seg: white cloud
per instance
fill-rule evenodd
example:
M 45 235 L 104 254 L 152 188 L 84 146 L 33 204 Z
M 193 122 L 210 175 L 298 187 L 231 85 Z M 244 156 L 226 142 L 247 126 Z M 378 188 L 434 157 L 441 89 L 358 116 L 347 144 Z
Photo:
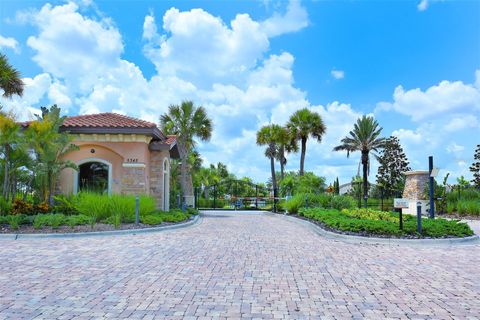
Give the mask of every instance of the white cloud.
M 457 143 L 453 142 L 452 142 L 446 147 L 446 151 L 449 153 L 457 154 L 463 151 L 466 148 L 462 145 L 458 145 Z
M 400 84 L 394 91 L 393 98 L 393 102 L 381 102 L 377 104 L 376 112 L 392 110 L 411 117 L 413 121 L 419 121 L 443 116 L 448 113 L 478 113 L 480 110 L 480 88 L 478 84 L 480 74 L 477 69 L 476 76 L 476 84 L 465 84 L 460 81 L 442 81 L 437 85 L 432 86 L 424 91 L 418 88 L 409 90 L 405 90 Z
M 453 132 L 462 130 L 468 128 L 480 128 L 480 122 L 476 116 L 471 114 L 467 114 L 463 115 L 458 115 L 452 118 L 448 122 L 445 126 L 445 130 L 449 132 Z
M 20 49 L 18 41 L 15 38 L 11 37 L 5 37 L 1 35 L 0 36 L 0 49 L 2 49 L 2 50 L 6 48 L 13 50 L 16 53 L 20 53 Z
M 262 27 L 265 31 L 269 37 L 272 37 L 287 33 L 294 32 L 298 31 L 308 26 L 308 14 L 305 8 L 300 5 L 300 0 L 290 0 L 287 6 L 285 14 L 275 13 L 273 16 L 262 22 Z
M 428 8 L 429 2 L 428 0 L 422 0 L 418 3 L 417 8 L 420 11 L 424 11 Z
M 335 69 L 331 71 L 331 74 L 333 78 L 338 80 L 339 79 L 343 79 L 345 75 L 345 72 L 341 70 L 335 70 Z
M 77 88 L 86 93 L 99 77 L 105 76 L 109 69 L 117 66 L 119 62 L 119 57 L 123 50 L 123 45 L 120 33 L 113 25 L 109 19 L 94 20 L 82 16 L 78 11 L 78 7 L 75 3 L 71 2 L 64 5 L 54 6 L 47 4 L 42 7 L 40 11 L 30 15 L 30 22 L 39 28 L 39 35 L 28 37 L 27 44 L 37 52 L 33 58 L 44 71 L 48 72 L 57 78 L 63 78 L 69 87 Z

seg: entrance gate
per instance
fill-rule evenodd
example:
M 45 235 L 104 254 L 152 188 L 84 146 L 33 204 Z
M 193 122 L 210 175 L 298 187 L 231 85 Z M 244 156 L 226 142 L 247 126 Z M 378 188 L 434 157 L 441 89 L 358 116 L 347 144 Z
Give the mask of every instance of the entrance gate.
M 263 185 L 256 184 L 249 181 L 228 179 L 212 185 L 195 188 L 195 207 L 199 209 L 205 209 L 240 210 L 265 210 L 270 211 L 276 209 L 276 202 L 273 197 L 273 193 L 271 189 Z

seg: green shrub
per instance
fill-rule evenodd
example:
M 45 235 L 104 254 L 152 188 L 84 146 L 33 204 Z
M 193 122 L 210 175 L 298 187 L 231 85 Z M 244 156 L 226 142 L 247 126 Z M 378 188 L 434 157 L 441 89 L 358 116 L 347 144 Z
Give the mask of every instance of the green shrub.
M 355 218 L 371 220 L 380 220 L 393 222 L 397 223 L 399 222 L 399 218 L 393 215 L 392 213 L 388 212 L 384 212 L 376 210 L 365 208 L 357 208 L 355 209 L 344 209 L 341 211 L 342 213 Z
M 17 230 L 21 224 L 25 224 L 29 222 L 29 220 L 27 216 L 23 214 L 18 214 L 14 215 L 9 215 L 5 217 L 7 222 L 13 230 Z
M 65 215 L 61 214 L 37 214 L 37 215 L 33 217 L 33 219 L 32 224 L 35 229 L 39 229 L 45 226 L 49 226 L 55 229 L 58 228 L 65 223 Z
M 161 217 L 163 221 L 168 222 L 174 223 L 181 222 L 188 219 L 190 215 L 186 213 L 184 213 L 180 210 L 176 209 L 168 212 L 159 211 L 157 212 L 160 217 Z
M 357 204 L 355 200 L 350 196 L 344 195 L 336 195 L 338 196 L 333 196 L 331 200 L 331 208 L 337 209 L 338 210 L 347 209 L 351 209 L 355 208 Z
M 386 236 L 403 236 L 407 235 L 421 237 L 432 237 L 436 238 L 443 237 L 463 237 L 473 235 L 473 232 L 466 223 L 461 223 L 455 220 L 435 219 L 422 218 L 422 235 L 417 234 L 417 226 L 416 217 L 408 215 L 404 215 L 404 229 L 400 231 L 399 227 L 398 218 L 392 213 L 384 212 L 380 214 L 376 211 L 371 210 L 363 212 L 358 210 L 356 214 L 347 214 L 348 210 L 340 211 L 333 209 L 310 208 L 312 209 L 301 209 L 300 214 L 310 219 L 321 222 L 327 226 L 336 230 Z M 389 216 L 395 218 L 395 220 L 383 220 Z
M 54 197 L 55 203 L 53 210 L 56 213 L 61 213 L 67 215 L 73 215 L 78 214 L 78 210 L 77 209 L 75 200 L 78 198 L 72 195 L 68 196 L 63 195 L 59 195 Z
M 85 192 L 83 192 L 77 195 L 77 199 L 75 201 L 77 209 L 80 213 L 91 217 L 95 222 L 104 220 L 116 214 L 120 214 L 122 222 L 134 221 L 135 217 L 135 195 L 107 195 Z M 156 206 L 154 198 L 146 195 L 140 195 L 139 215 L 141 216 L 146 215 L 154 211 Z
M 91 217 L 85 215 L 79 214 L 80 215 L 75 215 L 67 216 L 65 219 L 65 224 L 71 227 L 72 228 L 78 225 L 85 225 L 90 224 L 91 220 Z
M 8 201 L 7 201 L 2 197 L 0 197 L 0 215 L 7 215 L 11 213 L 12 207 L 11 203 Z
M 186 210 L 187 213 L 191 215 L 197 215 L 199 214 L 199 210 L 195 208 L 190 207 L 189 206 Z
M 156 214 L 152 214 L 141 217 L 141 221 L 142 223 L 150 225 L 157 225 L 162 223 L 163 222 L 163 218 L 160 215 Z
M 300 208 L 306 207 L 305 206 L 305 196 L 303 195 L 297 195 L 287 200 L 285 204 L 285 207 L 289 214 L 297 214 Z

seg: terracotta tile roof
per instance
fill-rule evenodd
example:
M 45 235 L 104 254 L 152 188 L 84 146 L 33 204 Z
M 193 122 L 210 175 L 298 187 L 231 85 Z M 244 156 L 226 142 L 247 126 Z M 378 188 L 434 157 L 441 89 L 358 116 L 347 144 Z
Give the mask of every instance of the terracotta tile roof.
M 174 143 L 175 141 L 176 143 L 176 135 L 168 135 L 167 138 L 168 139 L 164 142 L 169 145 L 170 145 Z
M 157 125 L 154 123 L 131 117 L 115 113 L 99 113 L 97 114 L 84 115 L 76 116 L 70 116 L 66 118 L 63 124 L 64 128 L 80 127 L 89 128 L 99 127 L 106 128 L 153 128 Z

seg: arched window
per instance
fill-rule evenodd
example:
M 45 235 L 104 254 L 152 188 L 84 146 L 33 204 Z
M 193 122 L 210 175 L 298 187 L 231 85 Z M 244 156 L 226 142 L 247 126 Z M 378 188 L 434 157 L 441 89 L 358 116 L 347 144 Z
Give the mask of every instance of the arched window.
M 112 172 L 112 165 L 108 162 L 102 159 L 93 158 L 85 159 L 77 163 L 79 171 L 74 173 L 74 193 L 81 191 L 85 191 L 106 194 L 111 194 Z

